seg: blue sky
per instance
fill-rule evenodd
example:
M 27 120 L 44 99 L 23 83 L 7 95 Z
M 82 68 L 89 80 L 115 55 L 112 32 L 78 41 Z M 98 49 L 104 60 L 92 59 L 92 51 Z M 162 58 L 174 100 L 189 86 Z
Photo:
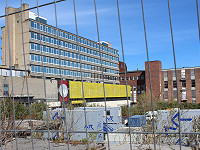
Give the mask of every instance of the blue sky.
M 174 36 L 175 48 L 176 53 L 177 67 L 187 67 L 200 66 L 200 54 L 198 34 L 197 14 L 196 9 L 196 0 L 171 0 L 171 7 Z M 150 60 L 158 60 L 162 61 L 162 69 L 173 68 L 173 60 L 168 12 L 167 0 L 144 0 L 144 6 L 149 52 L 149 56 Z M 125 60 L 129 70 L 144 69 L 144 62 L 147 60 L 146 53 L 144 35 L 141 5 L 140 0 L 119 0 L 121 17 L 123 39 L 125 56 Z M 100 34 L 100 40 L 110 42 L 114 48 L 119 50 L 120 60 L 122 61 L 121 45 L 117 11 L 117 5 L 116 0 L 97 0 L 98 17 Z M 95 41 L 97 41 L 97 36 L 94 6 L 94 0 L 76 0 L 77 17 L 78 25 L 79 35 Z M 58 27 L 67 31 L 74 33 L 76 33 L 75 28 L 73 8 L 73 0 L 69 0 L 57 4 Z M 40 11 L 40 15 L 48 19 L 48 24 L 55 25 L 54 5 L 50 5 L 39 9 Z M 20 1 L 10 0 L 8 2 L 8 6 L 16 7 L 20 7 Z M 36 5 L 36 0 L 23 0 L 32 7 Z M 5 0 L 0 7 L 0 15 L 4 14 Z M 5 26 L 4 18 L 0 18 L 0 26 Z M 51 1 L 43 0 L 39 0 L 39 4 L 43 4 Z M 36 13 L 36 10 L 32 11 Z

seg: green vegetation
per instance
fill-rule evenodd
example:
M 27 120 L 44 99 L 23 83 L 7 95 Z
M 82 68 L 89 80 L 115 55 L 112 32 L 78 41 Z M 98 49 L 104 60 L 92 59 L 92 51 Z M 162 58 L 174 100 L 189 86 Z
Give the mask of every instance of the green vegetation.
M 137 104 L 135 106 L 131 107 L 130 108 L 130 116 L 135 115 L 143 115 L 146 113 L 144 112 L 151 111 L 152 109 L 151 100 L 150 95 L 146 94 L 140 94 L 138 97 Z M 169 109 L 176 108 L 178 107 L 177 101 L 167 102 L 156 100 L 154 100 L 154 108 L 155 112 L 157 110 Z M 200 104 L 190 103 L 180 103 L 180 108 L 183 109 L 200 109 Z M 122 106 L 122 114 L 123 116 L 127 116 L 128 115 L 128 111 L 127 106 Z
M 10 119 L 13 118 L 13 100 L 10 98 L 5 98 L 5 99 L 1 101 L 1 117 L 3 118 L 5 117 Z M 15 119 L 19 119 L 23 117 L 23 116 L 28 114 L 28 110 L 27 109 L 23 104 L 17 102 L 16 101 L 14 105 L 15 109 Z
M 14 112 L 13 109 L 13 100 L 10 98 L 6 98 L 3 100 L 1 100 L 1 118 L 5 118 L 10 119 L 14 118 L 13 113 Z M 23 104 L 19 102 L 15 101 L 14 103 L 15 111 L 15 119 L 22 119 L 22 118 L 24 119 L 29 118 L 29 111 L 28 107 Z M 43 117 L 43 111 L 46 110 L 46 105 L 42 102 L 40 103 L 35 103 L 31 104 L 31 115 L 32 113 L 31 118 L 34 119 L 42 119 Z
M 43 117 L 43 111 L 46 111 L 46 104 L 43 102 L 39 102 L 41 103 L 35 102 L 37 103 L 33 103 L 31 106 L 31 114 L 34 114 L 33 118 L 36 119 L 42 119 Z
M 83 142 L 84 144 L 87 143 L 87 139 L 85 138 L 83 138 L 82 140 L 82 144 Z

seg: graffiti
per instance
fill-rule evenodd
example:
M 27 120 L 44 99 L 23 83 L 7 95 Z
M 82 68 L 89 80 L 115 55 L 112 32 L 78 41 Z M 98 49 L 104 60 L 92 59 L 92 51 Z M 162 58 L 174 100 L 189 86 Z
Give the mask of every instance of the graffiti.
M 102 126 L 100 121 L 99 123 L 98 121 L 97 128 L 97 129 L 101 129 L 101 125 Z
M 58 112 L 56 112 L 54 116 L 52 118 L 53 121 L 55 118 L 56 116 L 57 118 L 55 119 L 59 119 L 58 114 Z
M 56 119 L 54 118 L 59 119 L 60 118 L 58 112 L 56 112 L 54 116 L 53 115 L 52 120 Z M 65 117 L 61 117 L 61 119 L 65 119 Z
M 179 126 L 179 124 L 175 122 L 176 117 L 178 120 L 179 118 L 179 113 L 176 113 L 171 119 L 172 123 L 177 127 L 170 127 L 164 126 L 165 132 L 167 132 L 169 130 L 173 130 L 173 131 L 177 130 L 177 129 Z M 180 121 L 192 121 L 192 118 L 180 118 Z M 180 140 L 178 139 L 179 140 L 175 143 L 178 144 Z M 167 133 L 166 135 L 168 135 Z
M 87 126 L 87 130 L 88 129 L 94 130 L 93 125 L 91 125 L 91 124 Z M 84 130 L 86 127 L 85 125 Z
M 107 132 L 107 129 L 109 133 L 110 132 L 114 131 L 114 129 L 111 125 L 107 124 L 104 122 L 103 125 L 103 131 Z
M 57 132 L 53 137 L 54 140 L 57 138 L 55 137 L 59 138 L 59 133 Z
M 177 127 L 180 126 L 175 122 L 175 118 L 177 118 L 178 117 L 179 119 L 179 113 L 175 114 L 174 118 L 173 116 L 171 120 L 173 124 Z M 180 121 L 191 121 L 193 119 L 189 118 L 180 118 Z
M 99 141 L 103 139 L 102 136 L 102 134 L 98 134 L 97 138 L 98 140 Z
M 114 116 L 109 116 L 111 117 L 107 117 L 107 120 L 113 122 L 114 122 L 113 117 Z

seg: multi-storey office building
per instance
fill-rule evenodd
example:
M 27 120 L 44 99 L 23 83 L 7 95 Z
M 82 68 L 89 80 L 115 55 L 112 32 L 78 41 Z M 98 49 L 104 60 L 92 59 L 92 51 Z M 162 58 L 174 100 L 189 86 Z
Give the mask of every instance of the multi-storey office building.
M 155 98 L 167 101 L 177 100 L 177 94 L 178 92 L 179 100 L 182 102 L 187 102 L 200 103 L 200 67 L 177 68 L 177 81 L 176 78 L 175 69 L 162 69 L 161 62 L 159 61 L 151 61 L 150 64 L 150 68 L 152 83 L 153 91 L 154 98 Z M 145 63 L 146 83 L 146 89 L 149 93 L 150 91 L 150 87 L 147 62 Z M 178 82 L 178 86 L 177 88 L 177 84 Z
M 151 81 L 152 85 L 152 91 L 153 97 L 155 100 L 159 100 L 168 101 L 177 100 L 177 94 L 178 92 L 179 100 L 182 102 L 196 103 L 200 103 L 200 67 L 199 67 L 177 68 L 177 79 L 176 81 L 175 69 L 162 69 L 162 65 L 160 61 L 151 61 L 150 64 Z M 133 71 L 127 71 L 127 75 L 126 77 L 128 85 L 133 86 L 132 91 L 136 91 L 137 95 L 133 93 L 132 100 L 136 101 L 135 100 L 134 95 L 136 95 L 135 97 L 139 94 L 144 92 L 148 93 L 152 92 L 150 90 L 150 84 L 149 75 L 148 64 L 149 63 L 145 62 L 145 70 L 139 71 L 141 70 Z M 120 72 L 120 82 L 121 84 L 125 84 L 125 77 L 124 72 Z M 177 82 L 178 84 L 178 89 L 177 86 Z
M 118 51 L 108 46 L 112 44 L 104 42 L 98 43 L 87 39 L 68 32 L 57 28 L 47 24 L 47 19 L 43 17 L 39 17 L 31 11 L 24 11 L 23 14 L 23 29 L 24 43 L 25 57 L 27 68 L 30 72 L 30 75 L 36 77 L 41 77 L 43 70 L 47 77 L 52 78 L 59 78 L 61 73 L 63 78 L 71 80 L 80 80 L 81 74 L 81 68 L 82 70 L 82 76 L 84 81 L 98 82 L 102 82 L 102 69 L 104 74 L 104 79 L 105 83 L 112 83 L 119 84 L 119 71 L 118 62 L 119 56 Z M 2 27 L 2 65 L 11 66 L 24 70 L 23 47 L 22 48 L 23 42 L 22 44 L 21 18 L 20 13 L 16 13 L 16 14 L 8 16 L 9 38 L 9 42 L 8 40 L 7 19 L 5 19 L 5 27 Z M 17 8 L 8 7 L 8 14 L 21 10 L 21 8 L 16 9 Z M 22 6 L 23 10 L 29 8 L 28 4 L 23 4 Z M 9 64 L 9 49 L 10 47 L 11 55 L 11 64 Z M 102 67 L 101 69 L 101 65 L 100 54 L 102 59 Z M 43 61 L 44 69 L 42 66 L 42 60 Z M 100 45 L 100 51 L 98 50 Z
M 200 67 L 193 67 L 189 68 L 178 68 L 177 72 L 178 80 L 178 81 L 176 81 L 175 72 L 175 70 L 173 69 L 162 70 L 162 77 L 164 81 L 163 81 L 161 85 L 163 90 L 161 91 L 161 95 L 164 100 L 170 100 L 174 99 L 177 100 L 177 93 L 178 91 L 179 99 L 183 102 L 187 102 L 200 103 Z M 178 82 L 178 89 L 176 84 Z

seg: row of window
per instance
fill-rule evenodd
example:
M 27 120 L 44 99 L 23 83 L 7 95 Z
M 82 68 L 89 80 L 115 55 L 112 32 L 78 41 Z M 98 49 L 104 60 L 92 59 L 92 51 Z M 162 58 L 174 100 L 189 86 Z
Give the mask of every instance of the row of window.
M 48 67 L 44 67 L 44 69 L 44 71 L 42 66 L 39 66 L 31 65 L 31 71 L 37 73 L 43 73 L 43 70 L 45 74 L 54 75 L 60 75 L 60 73 L 64 76 L 80 77 L 81 77 L 81 72 L 77 71 L 66 70 L 62 70 L 55 68 Z M 102 79 L 102 75 L 99 75 L 91 73 L 82 72 L 82 76 L 84 77 L 91 78 L 95 78 Z M 118 78 L 116 77 L 104 75 L 104 79 L 113 80 L 117 80 Z
M 195 99 L 196 97 L 196 90 L 191 90 L 192 92 L 192 98 Z M 173 93 L 173 98 L 176 99 L 177 99 L 177 90 L 174 90 Z M 164 99 L 168 99 L 168 91 L 165 91 L 164 94 Z
M 142 75 L 140 76 L 132 76 L 126 77 L 127 82 L 129 80 L 144 80 L 144 76 Z M 124 77 L 119 78 L 122 80 L 120 81 L 124 81 Z
M 191 77 L 194 77 L 195 75 L 195 69 L 190 69 L 190 73 Z M 185 78 L 185 71 L 183 68 L 181 71 L 181 78 Z M 164 71 L 164 78 L 168 78 L 168 71 Z M 176 73 L 174 69 L 172 72 L 172 76 L 173 78 L 176 77 Z
M 74 35 L 58 30 L 58 36 L 62 38 L 77 42 L 77 37 Z M 55 35 L 57 36 L 57 32 L 56 28 L 53 28 L 43 24 L 41 24 L 40 27 L 40 31 L 45 32 L 50 34 Z M 99 44 L 97 43 L 91 42 L 88 40 L 81 38 L 78 39 L 79 43 L 89 46 L 93 48 L 99 49 Z M 102 46 L 100 46 L 100 49 L 109 53 L 118 55 L 118 51 L 116 51 L 112 49 Z M 38 30 L 39 30 L 39 23 L 32 21 L 31 22 L 31 28 Z
M 59 44 L 59 47 L 61 48 L 63 48 L 61 47 L 66 48 L 78 51 L 78 46 L 76 44 L 72 44 L 64 41 L 61 41 L 51 37 L 49 37 L 42 35 L 36 34 L 38 33 L 31 32 L 31 39 L 38 40 L 42 39 L 40 40 L 43 42 L 52 44 L 57 45 Z M 91 54 L 89 55 L 94 55 L 100 57 L 100 53 L 97 51 L 93 50 L 80 46 L 80 51 L 84 53 Z M 101 57 L 104 58 L 115 61 L 119 62 L 118 61 L 118 57 L 116 57 L 102 53 L 101 52 Z
M 27 72 L 23 71 L 12 70 L 12 76 L 21 77 L 19 76 L 24 76 L 27 74 L 25 73 Z M 11 76 L 11 70 L 7 69 L 0 69 L 0 76 Z
M 38 44 L 31 43 L 31 50 L 36 51 L 40 51 L 41 48 L 43 53 L 47 53 L 55 55 L 59 55 L 64 57 L 76 59 L 80 59 L 79 58 L 79 54 L 77 54 L 75 53 L 62 50 L 57 51 L 59 50 L 57 49 L 45 46 L 41 46 Z M 100 60 L 96 58 L 91 57 L 82 55 L 80 55 L 81 56 L 81 60 L 90 62 L 94 63 L 101 64 Z M 118 68 L 118 64 L 112 63 L 113 62 L 104 61 L 103 59 L 102 64 L 105 65 Z
M 59 61 L 59 59 L 45 56 L 43 56 L 43 61 L 44 63 L 57 65 L 61 64 L 61 66 L 70 67 L 80 68 L 80 63 L 78 62 L 69 61 L 65 60 L 60 60 L 60 64 Z M 83 69 L 90 70 L 95 70 L 95 67 L 97 71 L 101 71 L 100 68 L 101 67 L 94 66 L 92 65 L 82 64 L 81 68 Z M 31 61 L 42 62 L 42 56 L 38 55 L 31 54 Z M 103 71 L 108 73 L 117 74 L 118 74 L 118 71 L 110 69 L 104 68 L 104 70 Z
M 191 80 L 191 87 L 195 87 L 195 80 Z M 168 81 L 164 81 L 164 88 L 168 88 Z M 177 81 L 173 81 L 173 88 L 177 88 Z M 186 80 L 183 80 L 182 83 L 182 87 L 186 87 Z

